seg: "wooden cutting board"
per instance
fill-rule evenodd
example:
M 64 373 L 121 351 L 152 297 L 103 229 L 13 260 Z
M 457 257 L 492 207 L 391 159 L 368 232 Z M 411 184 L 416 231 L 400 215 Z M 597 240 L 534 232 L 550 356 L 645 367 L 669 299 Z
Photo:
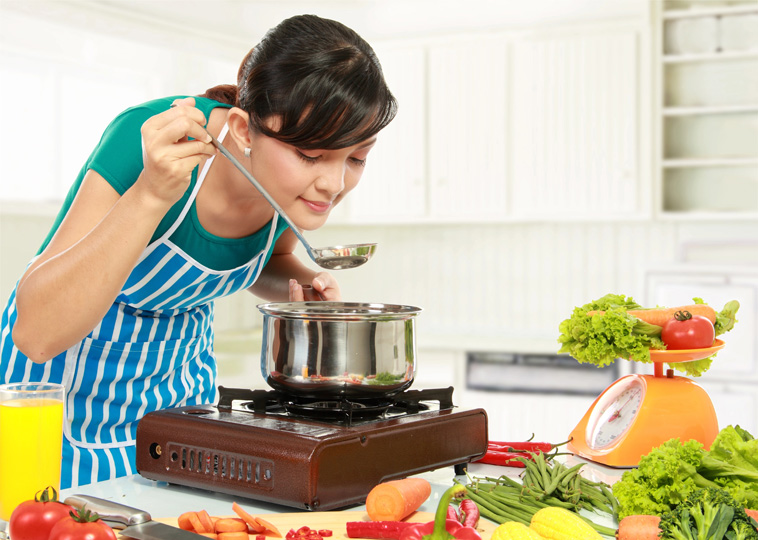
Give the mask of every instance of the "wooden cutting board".
M 346 523 L 350 521 L 370 521 L 365 511 L 334 511 L 327 512 L 272 513 L 259 514 L 260 517 L 268 521 L 278 528 L 284 537 L 290 529 L 298 529 L 303 526 L 307 526 L 313 529 L 329 529 L 334 533 L 330 540 L 347 540 Z M 482 518 L 477 528 L 482 536 L 483 540 L 489 540 L 497 524 Z M 432 521 L 434 517 L 431 513 L 423 512 L 416 512 L 404 520 L 410 522 L 425 522 Z M 178 526 L 176 517 L 156 519 L 156 521 L 174 526 Z M 234 515 L 218 516 L 219 517 L 238 517 Z M 268 536 L 268 540 L 275 540 L 273 536 Z M 255 539 L 255 535 L 251 535 L 251 539 Z

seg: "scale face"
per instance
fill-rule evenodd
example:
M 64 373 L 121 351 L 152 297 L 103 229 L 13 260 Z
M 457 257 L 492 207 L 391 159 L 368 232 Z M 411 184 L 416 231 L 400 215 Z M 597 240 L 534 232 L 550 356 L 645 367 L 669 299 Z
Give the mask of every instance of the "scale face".
M 718 424 L 714 407 L 707 393 L 698 384 L 687 378 L 674 375 L 671 370 L 664 376 L 663 369 L 664 363 L 688 361 L 706 358 L 724 347 L 723 341 L 717 339 L 713 347 L 693 350 L 661 351 L 650 351 L 655 368 L 655 375 L 628 375 L 612 383 L 595 401 L 571 434 L 571 441 L 567 446 L 568 450 L 580 457 L 614 467 L 635 467 L 641 457 L 670 439 L 677 438 L 683 441 L 693 439 L 700 441 L 708 449 L 718 433 Z
M 589 447 L 595 450 L 599 450 L 610 446 L 628 431 L 632 425 L 640 409 L 646 390 L 645 386 L 642 381 L 636 378 L 628 379 L 624 378 L 617 381 L 604 392 L 593 408 L 587 423 L 585 438 Z

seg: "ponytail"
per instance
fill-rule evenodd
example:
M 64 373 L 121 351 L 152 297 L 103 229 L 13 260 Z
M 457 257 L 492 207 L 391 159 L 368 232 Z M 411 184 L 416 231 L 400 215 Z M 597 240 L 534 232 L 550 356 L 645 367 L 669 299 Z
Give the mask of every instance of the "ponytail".
M 237 104 L 238 89 L 237 85 L 227 84 L 212 87 L 199 96 L 200 97 L 211 99 L 223 103 L 234 106 L 238 105 Z

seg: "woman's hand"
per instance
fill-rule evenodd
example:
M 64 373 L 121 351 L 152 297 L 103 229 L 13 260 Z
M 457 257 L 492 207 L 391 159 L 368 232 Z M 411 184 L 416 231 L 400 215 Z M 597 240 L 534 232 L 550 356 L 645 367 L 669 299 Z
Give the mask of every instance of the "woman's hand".
M 215 154 L 216 150 L 211 143 L 211 138 L 204 128 L 206 121 L 205 115 L 195 107 L 195 98 L 183 98 L 175 101 L 169 110 L 154 116 L 147 120 L 141 127 L 144 169 L 138 181 L 146 193 L 162 203 L 171 205 L 181 199 L 189 185 L 193 169 L 204 160 Z
M 339 286 L 335 278 L 328 273 L 324 272 L 319 272 L 314 277 L 310 284 L 305 284 L 306 289 L 294 279 L 289 279 L 289 300 L 294 302 L 299 301 L 313 300 L 336 301 L 341 301 L 341 295 Z M 310 289 L 306 286 L 310 285 Z

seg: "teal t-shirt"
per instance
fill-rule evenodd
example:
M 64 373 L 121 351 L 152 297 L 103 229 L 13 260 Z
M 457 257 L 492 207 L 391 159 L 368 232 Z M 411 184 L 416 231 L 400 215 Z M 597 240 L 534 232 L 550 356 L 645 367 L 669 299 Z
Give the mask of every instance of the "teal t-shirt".
M 68 211 L 81 185 L 86 172 L 91 169 L 97 172 L 122 196 L 136 181 L 143 169 L 142 146 L 140 128 L 147 119 L 168 109 L 174 100 L 186 96 L 173 96 L 152 101 L 127 109 L 116 117 L 106 129 L 96 147 L 85 163 L 68 193 L 51 230 L 40 249 L 40 253 L 46 247 Z M 250 259 L 264 249 L 270 232 L 271 222 L 250 236 L 238 239 L 231 239 L 215 236 L 204 229 L 198 219 L 194 200 L 187 214 L 171 237 L 172 242 L 193 258 L 208 268 L 219 271 L 232 269 L 247 263 Z M 180 201 L 173 205 L 161 221 L 150 242 L 161 237 L 178 218 L 197 182 L 198 167 L 192 173 L 190 185 Z M 230 105 L 205 98 L 195 97 L 196 105 L 208 118 L 215 107 L 231 108 Z M 283 219 L 278 219 L 275 239 L 288 227 Z M 225 159 L 220 154 L 215 159 Z M 270 251 L 266 257 L 266 262 L 270 256 Z

